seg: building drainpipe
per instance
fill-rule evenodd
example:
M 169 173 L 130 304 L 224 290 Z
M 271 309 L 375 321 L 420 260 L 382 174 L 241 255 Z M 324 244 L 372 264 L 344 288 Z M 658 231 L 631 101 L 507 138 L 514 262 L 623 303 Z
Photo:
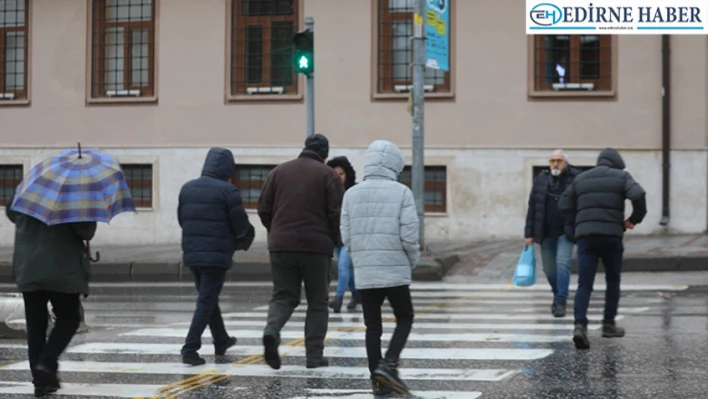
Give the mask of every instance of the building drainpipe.
M 670 208 L 670 157 L 671 145 L 670 141 L 671 133 L 671 92 L 670 47 L 670 35 L 662 35 L 662 216 L 660 222 L 660 226 L 667 226 L 669 222 Z

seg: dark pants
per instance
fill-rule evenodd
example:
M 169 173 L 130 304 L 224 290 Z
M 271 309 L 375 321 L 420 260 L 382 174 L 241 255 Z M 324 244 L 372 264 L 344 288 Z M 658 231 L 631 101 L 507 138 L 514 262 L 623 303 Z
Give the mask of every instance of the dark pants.
M 23 292 L 26 322 L 29 361 L 32 372 L 40 365 L 51 372 L 56 373 L 58 369 L 58 358 L 70 343 L 78 328 L 81 320 L 79 294 L 70 294 L 48 291 Z M 47 340 L 48 316 L 47 302 L 51 302 L 53 312 L 56 317 L 54 326 Z
M 375 289 L 363 289 L 359 290 L 366 328 L 366 345 L 369 368 L 372 373 L 378 366 L 381 359 L 381 337 L 383 332 L 381 308 L 385 299 L 387 298 L 393 310 L 396 320 L 396 327 L 391 338 L 385 358 L 394 362 L 398 362 L 401 353 L 405 345 L 412 328 L 414 313 L 409 287 L 405 285 L 395 287 Z
M 616 236 L 586 236 L 578 239 L 577 244 L 578 265 L 579 273 L 578 287 L 575 297 L 574 309 L 575 323 L 584 326 L 588 326 L 587 312 L 599 261 L 602 260 L 606 276 L 606 290 L 604 316 L 603 323 L 614 325 L 614 321 L 617 314 L 620 295 L 620 279 L 624 249 L 622 239 Z
M 305 342 L 307 361 L 317 361 L 323 357 L 324 341 L 328 326 L 328 291 L 329 275 L 331 264 L 331 256 L 309 252 L 270 252 L 273 284 L 273 293 L 268 312 L 267 324 L 264 331 L 264 335 L 272 336 L 280 344 L 280 331 L 289 319 L 296 307 L 300 304 L 301 288 L 303 281 L 308 305 L 305 324 Z
M 183 357 L 195 353 L 201 348 L 201 338 L 208 324 L 215 345 L 223 345 L 228 341 L 229 337 L 226 331 L 218 303 L 220 293 L 224 284 L 227 270 L 223 268 L 215 267 L 194 267 L 189 269 L 193 275 L 198 294 L 197 305 L 185 343 L 181 351 Z

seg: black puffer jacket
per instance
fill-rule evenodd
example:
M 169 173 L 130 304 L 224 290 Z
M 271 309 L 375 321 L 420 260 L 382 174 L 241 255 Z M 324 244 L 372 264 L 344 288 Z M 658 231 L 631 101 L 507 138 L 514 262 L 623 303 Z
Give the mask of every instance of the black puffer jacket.
M 208 152 L 202 172 L 202 176 L 184 184 L 179 195 L 178 220 L 182 230 L 183 263 L 189 267 L 207 266 L 214 267 L 231 268 L 233 255 L 236 249 L 247 250 L 253 240 L 254 232 L 242 203 L 239 191 L 234 185 L 228 182 L 235 170 L 234 158 L 230 150 L 222 148 L 212 148 Z
M 327 165 L 333 168 L 339 167 L 343 169 L 346 175 L 344 185 L 346 191 L 350 188 L 355 185 L 356 175 L 355 170 L 346 156 L 338 156 L 340 157 L 335 157 L 328 161 Z
M 544 229 L 546 206 L 546 199 L 548 191 L 549 180 L 553 178 L 549 170 L 545 170 L 538 175 L 534 181 L 532 190 L 529 197 L 524 235 L 526 238 L 533 237 L 535 242 L 542 243 L 544 236 Z M 564 180 L 563 183 L 565 187 L 569 187 L 574 180 L 583 170 L 568 164 L 559 178 Z M 573 225 L 567 222 L 564 228 L 564 236 L 568 239 L 574 242 Z
M 639 224 L 647 214 L 646 206 L 645 191 L 625 169 L 625 164 L 620 154 L 612 148 L 607 148 L 599 154 L 596 167 L 582 174 L 573 183 L 562 195 L 559 202 L 559 209 L 568 222 L 574 223 L 576 238 L 590 235 L 623 236 L 624 232 L 625 208 L 626 199 L 632 200 L 633 212 L 629 219 L 634 224 Z

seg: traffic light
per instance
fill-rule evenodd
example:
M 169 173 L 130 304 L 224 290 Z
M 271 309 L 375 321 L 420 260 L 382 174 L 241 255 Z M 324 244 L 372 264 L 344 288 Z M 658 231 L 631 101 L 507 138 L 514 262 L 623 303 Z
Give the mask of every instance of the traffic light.
M 293 38 L 294 52 L 294 56 L 293 61 L 296 72 L 308 75 L 312 74 L 314 71 L 314 43 L 313 32 L 309 30 L 306 30 L 296 33 Z

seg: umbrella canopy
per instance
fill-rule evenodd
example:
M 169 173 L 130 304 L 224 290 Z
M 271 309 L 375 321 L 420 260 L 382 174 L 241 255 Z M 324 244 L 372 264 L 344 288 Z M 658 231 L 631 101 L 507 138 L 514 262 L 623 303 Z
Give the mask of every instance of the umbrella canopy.
M 77 222 L 108 222 L 116 215 L 123 212 L 135 212 L 134 204 L 120 165 L 115 158 L 96 149 L 82 149 L 65 150 L 65 151 L 36 165 L 25 179 L 18 185 L 11 209 L 33 217 L 49 225 Z

